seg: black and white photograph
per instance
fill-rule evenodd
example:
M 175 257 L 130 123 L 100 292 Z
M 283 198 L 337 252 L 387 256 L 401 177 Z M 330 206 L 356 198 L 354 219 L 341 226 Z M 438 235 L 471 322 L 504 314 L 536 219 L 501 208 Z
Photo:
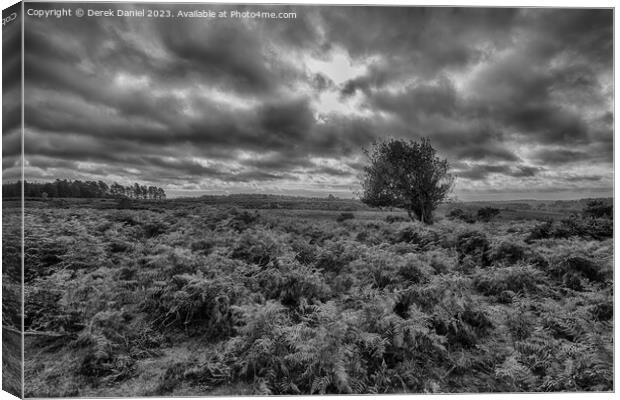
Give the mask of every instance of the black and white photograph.
M 527 393 L 614 392 L 614 9 L 610 7 L 519 7 L 461 6 L 100 2 L 26 2 L 3 11 L 2 252 L 2 389 L 20 397 L 127 397 Z

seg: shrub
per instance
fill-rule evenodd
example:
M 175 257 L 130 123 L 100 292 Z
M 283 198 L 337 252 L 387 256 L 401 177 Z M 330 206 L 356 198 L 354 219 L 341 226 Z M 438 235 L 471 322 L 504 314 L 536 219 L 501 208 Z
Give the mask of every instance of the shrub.
M 472 224 L 476 222 L 476 219 L 474 215 L 459 208 L 455 208 L 457 209 L 453 209 L 447 214 L 447 218 L 451 220 L 459 220 L 467 223 L 471 223 Z
M 491 250 L 490 255 L 490 260 L 498 262 L 504 262 L 512 264 L 524 259 L 526 255 L 526 248 L 522 245 L 513 241 L 502 241 L 495 247 Z
M 353 213 L 349 212 L 343 212 L 339 214 L 336 220 L 338 222 L 342 222 L 348 220 L 354 219 L 355 217 L 355 215 Z
M 133 317 L 129 313 L 122 311 L 101 311 L 93 316 L 89 323 L 88 328 L 81 332 L 74 345 L 85 350 L 82 356 L 78 370 L 80 374 L 92 379 L 99 378 L 98 382 L 109 383 L 125 379 L 132 375 L 136 358 L 160 355 L 156 349 L 161 343 L 155 340 L 158 336 L 148 332 L 150 343 L 145 343 L 140 335 L 141 329 L 131 329 L 136 327 L 129 324 Z
M 336 242 L 329 242 L 325 244 L 318 254 L 316 261 L 316 267 L 325 272 L 330 272 L 339 273 L 345 266 L 358 257 L 358 253 L 357 246 L 349 242 L 340 241 Z
M 517 312 L 512 311 L 508 313 L 506 321 L 506 325 L 514 341 L 521 341 L 527 339 L 532 333 L 534 329 L 535 325 L 535 319 L 534 315 L 530 312 L 521 309 L 516 311 Z
M 139 223 L 135 217 L 136 216 L 135 212 L 127 211 L 119 211 L 112 213 L 109 217 L 111 221 L 118 222 L 124 224 L 126 224 L 132 226 L 136 225 Z
M 514 301 L 516 297 L 516 293 L 510 290 L 505 290 L 498 294 L 496 298 L 498 303 L 510 304 Z
M 211 238 L 206 238 L 208 239 L 203 239 L 195 241 L 191 243 L 190 247 L 192 251 L 199 252 L 205 255 L 206 255 L 210 254 L 215 246 L 215 242 L 216 241 Z
M 234 259 L 240 259 L 250 263 L 256 264 L 260 266 L 265 266 L 274 261 L 281 252 L 281 248 L 277 239 L 271 231 L 248 229 L 239 238 L 233 247 L 230 257 Z
M 295 259 L 301 263 L 307 265 L 314 263 L 317 259 L 317 251 L 316 246 L 311 245 L 303 241 L 297 241 L 292 244 L 292 248 L 295 253 Z
M 583 215 L 590 218 L 604 218 L 613 219 L 613 204 L 606 203 L 600 200 L 590 200 L 586 205 L 583 211 Z
M 288 307 L 294 308 L 298 306 L 303 302 L 313 304 L 319 301 L 324 301 L 328 299 L 330 295 L 330 290 L 326 283 L 322 274 L 314 268 L 300 264 L 296 262 L 281 262 L 277 269 L 271 268 L 262 272 L 255 277 L 267 299 L 275 299 L 280 300 L 282 304 Z
M 593 318 L 597 321 L 610 321 L 613 317 L 613 310 L 614 306 L 612 301 L 607 300 L 603 300 L 598 302 L 589 308 L 589 312 L 592 314 Z
M 537 252 L 531 252 L 526 258 L 526 260 L 529 264 L 538 268 L 542 270 L 546 270 L 549 266 L 549 262 L 548 261 L 544 256 Z
M 409 283 L 417 284 L 421 282 L 427 278 L 426 274 L 424 272 L 418 263 L 410 261 L 405 263 L 399 267 L 398 272 L 399 276 Z
M 63 307 L 61 300 L 63 296 L 62 288 L 49 284 L 45 285 L 40 285 L 36 287 L 26 286 L 24 292 L 24 297 L 25 303 L 29 305 L 24 310 L 24 325 L 26 330 L 53 332 L 75 333 L 80 331 L 83 327 L 81 323 L 81 319 L 82 315 L 74 310 L 68 310 Z
M 340 315 L 334 305 L 329 303 L 315 308 L 310 318 L 320 323 L 309 325 L 304 323 L 294 324 L 287 316 L 282 307 L 268 301 L 268 304 L 245 307 L 244 317 L 246 324 L 240 331 L 241 335 L 229 348 L 237 362 L 235 375 L 247 382 L 254 384 L 255 393 L 270 394 L 353 393 L 364 389 L 361 379 L 366 376 L 365 366 L 356 351 L 348 351 L 355 348 L 358 336 L 348 320 Z
M 171 246 L 166 244 L 158 244 L 152 251 L 153 254 L 138 260 L 139 265 L 143 267 L 139 271 L 140 273 L 139 278 L 143 284 L 149 284 L 154 281 L 165 281 L 169 280 L 175 275 L 186 273 L 194 273 L 199 270 L 202 265 L 201 260 L 190 250 L 184 247 Z
M 430 247 L 437 246 L 441 241 L 439 234 L 433 230 L 411 226 L 406 226 L 406 227 L 396 232 L 393 236 L 392 243 L 409 243 L 417 245 L 422 250 L 426 250 Z
M 397 215 L 387 215 L 385 219 L 386 222 L 392 224 L 392 223 L 409 221 L 409 219 L 403 216 Z
M 132 207 L 132 203 L 130 199 L 123 197 L 117 200 L 116 208 L 119 209 L 131 209 Z
M 66 241 L 54 238 L 42 237 L 36 244 L 28 241 L 25 242 L 24 255 L 25 258 L 24 263 L 26 267 L 24 270 L 24 281 L 28 283 L 38 277 L 52 274 L 56 270 L 61 269 L 63 260 L 67 259 L 68 254 L 72 255 L 72 249 Z M 21 266 L 19 269 L 19 280 L 21 280 Z M 17 261 L 17 265 L 21 265 L 21 261 Z M 4 265 L 9 265 L 6 261 Z
M 131 244 L 125 241 L 119 240 L 113 240 L 109 243 L 108 247 L 109 251 L 113 253 L 119 253 L 128 251 L 131 247 Z
M 500 211 L 499 209 L 491 207 L 482 207 L 484 208 L 480 208 L 477 212 L 477 216 L 479 220 L 484 222 L 488 222 L 498 215 L 499 215 Z
M 472 304 L 468 302 L 450 316 L 446 316 L 446 310 L 442 313 L 437 313 L 433 315 L 432 324 L 437 334 L 447 337 L 448 342 L 454 346 L 461 346 L 465 348 L 469 348 L 476 345 L 481 337 L 487 334 L 493 328 L 493 324 L 487 315 L 481 310 L 474 308 Z
M 574 276 L 582 276 L 592 282 L 604 282 L 607 278 L 608 273 L 601 268 L 597 263 L 587 258 L 578 256 L 568 257 L 552 264 L 549 271 L 552 276 L 556 278 L 565 279 Z
M 257 212 L 251 213 L 245 210 L 243 212 L 239 212 L 237 209 L 233 209 L 229 212 L 232 215 L 228 221 L 227 226 L 233 229 L 238 232 L 242 232 L 249 228 L 258 222 L 260 218 L 260 214 Z
M 573 218 L 562 220 L 561 226 L 569 235 L 578 236 L 585 238 L 591 238 L 595 240 L 602 240 L 613 237 L 613 222 L 611 219 L 603 218 L 581 218 L 573 217 Z
M 553 220 L 546 220 L 541 223 L 534 226 L 526 239 L 526 243 L 530 242 L 534 240 L 547 239 L 553 237 Z
M 370 274 L 370 279 L 373 288 L 383 289 L 389 285 L 396 282 L 396 278 L 390 271 L 386 271 L 382 266 L 376 266 L 371 269 Z
M 226 337 L 233 332 L 234 315 L 231 307 L 244 290 L 236 283 L 223 278 L 208 279 L 200 273 L 192 275 L 186 274 L 173 276 L 172 281 L 160 286 L 155 286 L 148 291 L 146 300 L 142 304 L 142 309 L 149 314 L 151 323 L 160 328 L 164 328 L 172 326 L 184 329 L 188 335 L 199 333 L 208 334 L 211 338 Z
M 148 238 L 152 238 L 156 236 L 161 235 L 167 232 L 170 226 L 162 222 L 156 221 L 154 222 L 149 222 L 143 225 L 143 231 L 144 237 Z
M 605 218 L 584 218 L 576 215 L 572 215 L 563 219 L 556 224 L 551 221 L 547 221 L 534 227 L 532 231 L 525 242 L 530 242 L 534 240 L 554 238 L 567 238 L 575 236 L 588 239 L 601 240 L 613 237 L 613 221 Z
M 490 250 L 489 242 L 484 233 L 476 231 L 470 231 L 459 234 L 457 237 L 456 250 L 457 250 L 458 260 L 460 264 L 464 262 L 468 256 L 472 261 L 480 266 L 485 267 L 489 266 L 489 248 Z
M 542 281 L 542 273 L 529 266 L 512 266 L 514 267 L 499 268 L 491 270 L 479 271 L 474 277 L 474 287 L 480 292 L 487 296 L 498 296 L 507 291 L 515 293 L 531 293 L 536 292 L 538 288 L 537 284 Z

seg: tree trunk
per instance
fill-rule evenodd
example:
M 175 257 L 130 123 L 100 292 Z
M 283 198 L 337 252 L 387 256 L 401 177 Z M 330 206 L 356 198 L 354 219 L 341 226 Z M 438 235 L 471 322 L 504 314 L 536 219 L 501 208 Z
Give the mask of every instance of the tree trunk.
M 427 225 L 433 225 L 433 220 L 432 209 L 421 204 L 416 208 L 418 209 L 411 208 L 407 210 L 409 216 L 412 221 L 419 221 Z M 415 214 L 415 219 L 414 217 Z

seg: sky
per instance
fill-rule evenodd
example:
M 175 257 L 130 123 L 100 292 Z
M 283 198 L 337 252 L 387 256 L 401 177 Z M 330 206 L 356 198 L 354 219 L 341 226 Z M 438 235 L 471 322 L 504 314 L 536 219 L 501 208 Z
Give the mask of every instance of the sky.
M 295 12 L 296 19 L 216 18 L 27 18 L 25 33 L 25 180 L 44 181 L 60 178 L 149 183 L 163 187 L 170 197 L 209 194 L 248 193 L 352 197 L 359 191 L 358 181 L 366 160 L 363 149 L 388 138 L 409 139 L 429 138 L 441 157 L 447 158 L 456 179 L 454 197 L 464 200 L 557 199 L 613 196 L 613 13 L 607 9 L 358 7 L 309 6 L 159 5 L 153 8 L 170 9 L 175 16 L 179 10 Z M 5 180 L 19 178 L 19 127 L 4 127 L 3 176 Z M 84 9 L 142 9 L 145 5 L 89 4 Z M 57 7 L 37 3 L 38 9 Z

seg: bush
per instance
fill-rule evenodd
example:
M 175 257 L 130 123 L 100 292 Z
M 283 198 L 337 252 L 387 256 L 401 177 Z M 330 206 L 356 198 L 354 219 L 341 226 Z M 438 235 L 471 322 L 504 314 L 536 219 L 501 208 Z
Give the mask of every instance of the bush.
M 113 253 L 120 253 L 128 251 L 131 247 L 131 245 L 129 242 L 118 240 L 113 240 L 109 243 L 108 247 L 109 251 Z
M 230 211 L 231 217 L 227 222 L 227 226 L 233 229 L 238 232 L 242 232 L 248 229 L 259 221 L 260 216 L 257 212 L 251 213 L 245 210 L 243 212 L 239 212 L 237 209 L 233 209 Z
M 605 218 L 585 218 L 575 215 L 563 219 L 557 223 L 551 221 L 547 221 L 534 227 L 525 242 L 530 242 L 534 240 L 554 238 L 567 238 L 575 236 L 588 239 L 601 240 L 613 237 L 613 221 Z
M 370 270 L 370 279 L 373 288 L 379 289 L 383 289 L 388 286 L 396 282 L 396 278 L 390 271 L 386 271 L 382 266 L 376 266 Z
M 199 273 L 193 275 L 187 274 L 175 275 L 170 282 L 154 287 L 148 291 L 146 300 L 142 304 L 142 309 L 149 314 L 151 323 L 161 329 L 171 327 L 182 328 L 188 334 L 205 334 L 212 338 L 225 337 L 233 333 L 234 315 L 231 307 L 243 291 L 239 284 L 223 278 L 208 279 Z
M 549 264 L 548 260 L 542 255 L 539 253 L 535 252 L 531 252 L 526 258 L 526 260 L 529 264 L 542 270 L 546 270 L 548 268 Z
M 399 267 L 398 272 L 399 276 L 403 278 L 406 282 L 416 284 L 426 280 L 427 276 L 422 269 L 417 263 L 410 261 Z
M 340 242 L 327 242 L 320 251 L 316 259 L 316 268 L 326 272 L 340 273 L 343 268 L 358 257 L 358 253 L 357 246 L 351 246 L 351 243 L 339 241 Z
M 489 248 L 490 250 L 489 242 L 484 233 L 476 231 L 471 231 L 458 234 L 457 239 L 456 247 L 459 264 L 462 264 L 466 259 L 466 257 L 470 258 L 473 262 L 480 266 L 485 267 L 489 266 Z
M 529 311 L 519 310 L 515 312 L 509 312 L 507 317 L 506 324 L 511 335 L 514 341 L 521 341 L 527 339 L 531 335 L 533 331 L 535 326 L 534 322 L 535 318 Z
M 205 255 L 206 255 L 210 254 L 215 246 L 215 240 L 214 240 L 210 238 L 206 239 L 203 239 L 195 241 L 191 243 L 190 247 L 192 251 L 199 252 Z
M 490 253 L 490 257 L 492 261 L 500 262 L 504 262 L 512 264 L 524 259 L 526 256 L 526 248 L 522 245 L 513 241 L 502 241 L 496 247 L 492 249 Z
M 533 293 L 538 291 L 538 283 L 543 281 L 541 272 L 529 266 L 515 266 L 513 267 L 500 268 L 491 270 L 479 271 L 474 277 L 474 286 L 478 291 L 487 296 L 506 296 L 508 291 L 515 293 Z
M 604 218 L 613 219 L 613 204 L 606 203 L 600 200 L 590 200 L 586 205 L 583 211 L 583 216 L 591 218 Z
M 155 222 L 149 222 L 143 225 L 143 231 L 144 237 L 148 238 L 152 238 L 163 234 L 167 232 L 169 228 L 167 224 L 157 221 Z
M 117 222 L 128 225 L 133 226 L 138 224 L 138 220 L 135 218 L 136 214 L 135 212 L 127 211 L 118 211 L 114 213 L 112 213 L 109 217 L 111 221 Z
M 400 222 L 404 222 L 409 221 L 409 218 L 403 217 L 405 216 L 395 215 L 387 215 L 385 219 L 386 222 L 391 224 L 393 223 Z
M 393 308 L 394 312 L 402 318 L 413 318 L 412 312 L 416 313 L 416 317 L 426 316 L 431 328 L 439 335 L 446 338 L 448 344 L 454 347 L 470 348 L 476 345 L 482 337 L 490 333 L 494 325 L 488 315 L 471 298 L 467 293 L 470 289 L 467 279 L 444 276 L 435 276 L 427 285 L 412 285 L 406 290 L 398 294 Z
M 426 250 L 431 247 L 439 245 L 441 239 L 439 235 L 436 231 L 424 228 L 420 228 L 415 226 L 406 226 L 406 227 L 396 232 L 393 236 L 392 243 L 409 243 L 417 245 L 420 250 Z
M 467 223 L 471 223 L 472 224 L 476 222 L 476 219 L 474 215 L 459 208 L 455 208 L 457 209 L 453 209 L 447 214 L 447 218 L 451 220 L 459 220 Z
M 349 212 L 343 212 L 339 214 L 336 220 L 338 222 L 342 222 L 348 220 L 354 219 L 355 217 L 355 215 L 353 213 Z
M 482 207 L 484 208 L 480 208 L 477 212 L 477 216 L 479 220 L 484 222 L 488 222 L 498 215 L 499 215 L 500 211 L 499 209 L 491 207 Z
M 131 209 L 132 207 L 132 201 L 129 199 L 124 197 L 117 199 L 117 203 L 116 208 L 119 209 Z
M 593 261 L 584 257 L 577 256 L 573 257 L 569 257 L 552 264 L 549 271 L 552 276 L 558 279 L 575 279 L 571 277 L 583 277 L 592 282 L 605 282 L 609 274 Z
M 330 291 L 322 274 L 314 268 L 300 264 L 296 262 L 284 262 L 279 265 L 277 269 L 273 268 L 267 269 L 254 277 L 260 284 L 260 289 L 265 295 L 267 299 L 273 299 L 280 300 L 282 304 L 288 307 L 295 308 L 302 303 L 311 304 L 329 299 Z
M 314 263 L 317 259 L 317 251 L 316 246 L 314 246 L 302 241 L 297 241 L 292 244 L 292 248 L 295 253 L 295 259 L 301 263 L 307 265 Z
M 470 302 L 466 303 L 449 317 L 442 316 L 442 313 L 433 315 L 432 324 L 437 334 L 447 337 L 448 343 L 454 346 L 468 348 L 475 346 L 481 337 L 486 335 L 493 328 L 493 324 L 487 315 L 482 311 L 475 308 Z
M 82 375 L 91 379 L 94 383 L 98 382 L 109 383 L 126 379 L 133 374 L 135 361 L 140 358 L 156 356 L 161 355 L 157 349 L 161 345 L 162 337 L 151 331 L 147 333 L 150 341 L 146 342 L 141 334 L 145 329 L 135 329 L 130 323 L 133 318 L 129 313 L 122 311 L 101 311 L 93 316 L 89 323 L 88 329 L 83 330 L 73 344 L 77 347 L 83 349 L 78 371 Z
M 526 239 L 526 243 L 528 243 L 535 240 L 546 239 L 553 237 L 553 220 L 546 220 L 541 223 L 534 226 Z
M 230 257 L 234 259 L 240 259 L 252 264 L 256 264 L 260 266 L 265 266 L 276 260 L 277 256 L 281 254 L 281 248 L 277 239 L 272 232 L 261 230 L 255 230 L 251 229 L 245 231 L 239 238 L 233 248 Z
M 579 236 L 585 238 L 590 238 L 596 240 L 603 240 L 613 237 L 613 222 L 611 219 L 603 218 L 581 218 L 573 217 L 561 221 L 561 227 L 566 236 Z
M 613 317 L 613 307 L 614 309 L 613 302 L 607 300 L 603 300 L 590 307 L 589 311 L 592 315 L 596 321 L 610 321 Z

